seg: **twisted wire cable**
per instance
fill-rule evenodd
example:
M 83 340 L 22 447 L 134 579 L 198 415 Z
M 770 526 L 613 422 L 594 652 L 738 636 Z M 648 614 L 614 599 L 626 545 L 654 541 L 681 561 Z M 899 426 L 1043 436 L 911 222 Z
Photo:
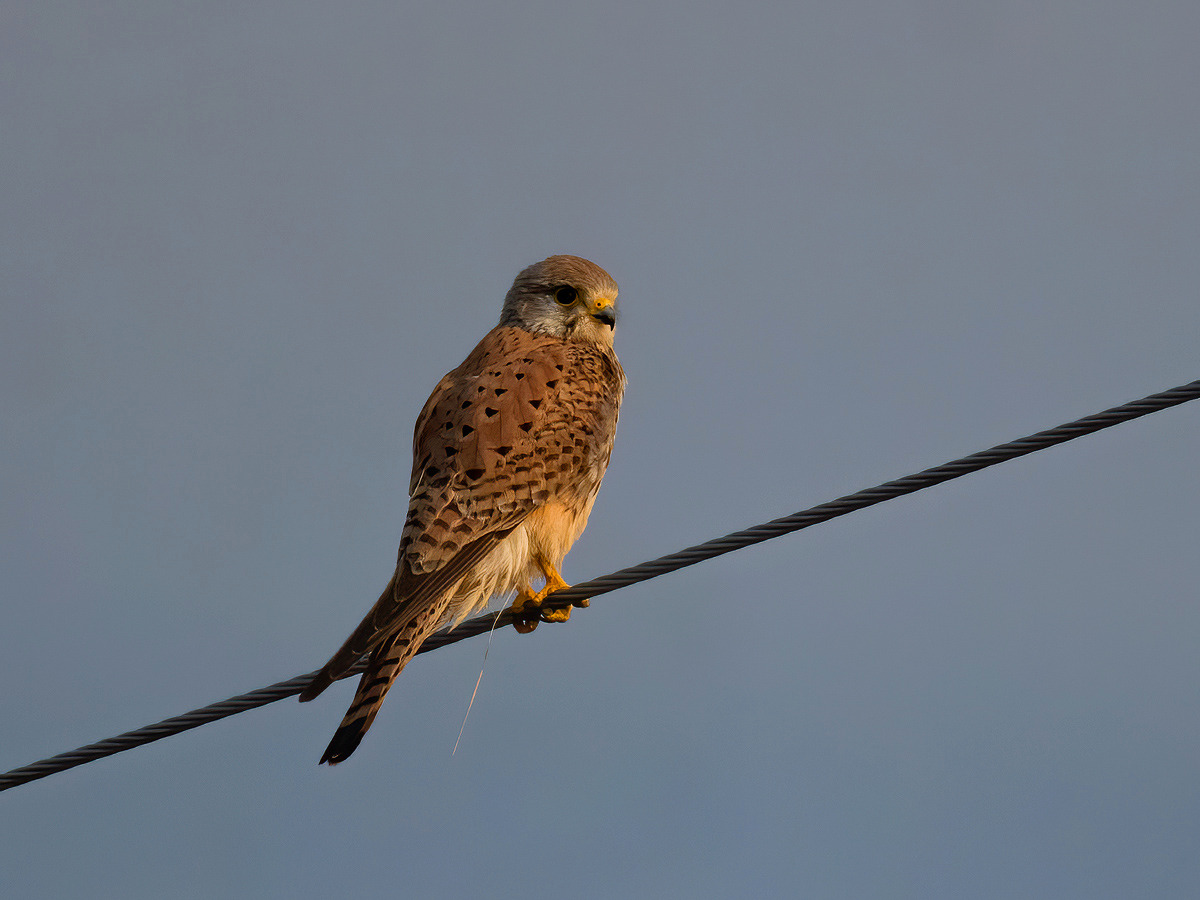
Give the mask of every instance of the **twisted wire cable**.
M 563 608 L 728 553 L 969 474 L 1142 416 L 1200 398 L 1200 380 L 1168 390 L 858 492 L 646 562 L 553 593 L 542 602 L 545 609 Z M 15 769 L 0 775 L 1 791 L 182 732 L 202 725 L 299 694 L 316 672 L 311 672 Z M 477 617 L 431 636 L 418 651 L 427 652 L 511 623 L 515 618 L 510 609 Z M 364 671 L 364 660 L 341 677 L 349 677 Z

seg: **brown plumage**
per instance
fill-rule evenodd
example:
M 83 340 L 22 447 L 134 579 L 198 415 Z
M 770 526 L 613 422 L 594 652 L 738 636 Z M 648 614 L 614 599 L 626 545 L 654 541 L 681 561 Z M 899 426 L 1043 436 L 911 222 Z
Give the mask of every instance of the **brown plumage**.
M 482 609 L 494 595 L 518 592 L 517 607 L 537 606 L 548 592 L 565 586 L 558 572 L 562 559 L 583 530 L 610 457 L 625 378 L 612 346 L 615 329 L 617 285 L 603 269 L 580 257 L 553 256 L 522 271 L 507 294 L 500 321 L 459 367 L 440 380 L 416 421 L 408 514 L 402 534 L 395 574 L 369 614 L 302 693 L 301 701 L 312 700 L 367 653 L 371 655 L 353 702 L 320 761 L 338 764 L 353 752 L 372 723 L 392 682 L 426 639 L 441 626 Z M 549 620 L 565 620 L 568 610 L 544 615 Z M 530 584 L 544 578 L 547 586 L 535 594 Z

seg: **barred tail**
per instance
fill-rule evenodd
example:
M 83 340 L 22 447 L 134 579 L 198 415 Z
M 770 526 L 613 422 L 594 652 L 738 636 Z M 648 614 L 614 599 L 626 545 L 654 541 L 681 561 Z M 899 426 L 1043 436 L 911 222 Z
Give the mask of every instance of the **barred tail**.
M 406 626 L 395 636 L 387 640 L 372 653 L 367 670 L 362 674 L 356 694 L 352 703 L 321 758 L 320 763 L 338 764 L 348 758 L 358 746 L 373 722 L 392 683 L 428 636 L 436 629 L 437 617 L 423 617 Z

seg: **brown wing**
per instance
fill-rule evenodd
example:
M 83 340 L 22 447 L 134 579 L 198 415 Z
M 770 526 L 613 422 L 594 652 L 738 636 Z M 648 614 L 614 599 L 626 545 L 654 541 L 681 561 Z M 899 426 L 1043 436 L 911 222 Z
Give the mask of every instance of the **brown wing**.
M 447 564 L 464 546 L 497 529 L 513 527 L 550 496 L 542 469 L 547 418 L 567 361 L 561 341 L 510 327 L 498 327 L 488 334 L 462 364 L 441 381 L 419 417 L 414 438 L 414 464 L 410 487 L 411 500 L 400 549 L 400 565 L 415 576 L 427 574 Z
M 510 327 L 498 327 L 488 334 L 461 365 L 442 379 L 419 414 L 414 433 L 414 461 L 410 487 L 411 497 L 394 576 L 370 612 L 300 697 L 311 700 L 358 661 L 415 618 L 427 605 L 439 602 L 459 581 L 549 495 L 540 445 L 548 439 L 547 413 L 567 361 L 560 341 Z
M 366 654 L 374 651 L 389 637 L 407 626 L 426 605 L 435 603 L 512 530 L 514 526 L 496 530 L 467 545 L 446 565 L 428 575 L 414 578 L 409 573 L 405 578 L 397 571 L 371 610 L 341 647 L 313 678 L 300 695 L 301 703 L 314 699 L 327 687 L 347 672 Z

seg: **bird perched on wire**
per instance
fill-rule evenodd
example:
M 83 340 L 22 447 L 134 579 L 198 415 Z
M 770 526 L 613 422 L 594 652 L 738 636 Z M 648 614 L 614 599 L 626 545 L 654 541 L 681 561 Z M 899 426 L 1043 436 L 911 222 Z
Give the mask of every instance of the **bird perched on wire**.
M 609 461 L 626 378 L 612 347 L 617 317 L 617 284 L 602 268 L 584 258 L 554 255 L 520 272 L 505 299 L 499 324 L 489 332 L 460 366 L 443 377 L 416 420 L 409 505 L 394 575 L 371 611 L 299 697 L 310 701 L 369 652 L 369 663 L 349 709 L 320 760 L 334 765 L 350 757 L 369 728 L 395 678 L 431 633 L 485 607 L 492 596 L 516 592 L 517 630 L 532 631 L 538 621 L 566 621 L 571 609 L 541 610 L 546 595 L 568 586 L 558 571 L 565 555 L 583 531 Z M 544 579 L 544 587 L 536 592 L 531 585 Z

